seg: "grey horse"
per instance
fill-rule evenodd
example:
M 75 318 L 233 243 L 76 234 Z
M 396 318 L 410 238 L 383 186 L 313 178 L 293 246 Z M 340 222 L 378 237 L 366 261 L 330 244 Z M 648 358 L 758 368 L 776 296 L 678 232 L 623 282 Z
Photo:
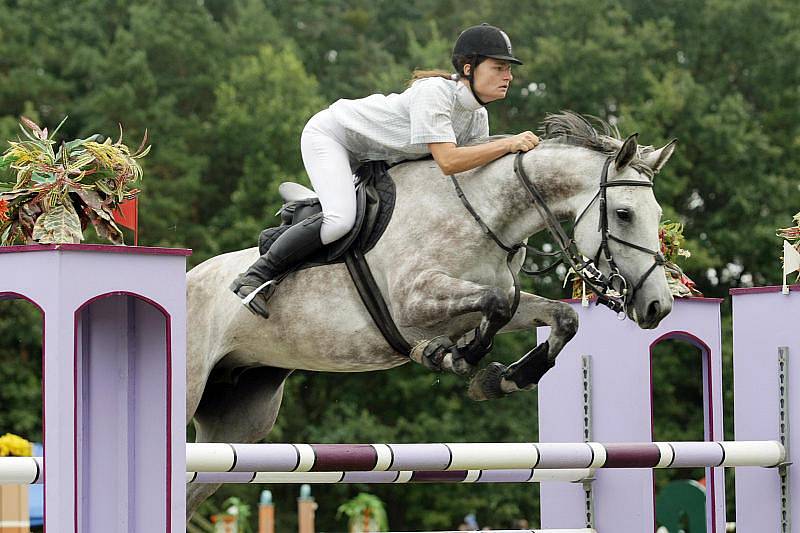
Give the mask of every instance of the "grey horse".
M 195 420 L 197 442 L 259 442 L 272 430 L 280 407 L 285 380 L 294 369 L 335 372 L 359 372 L 390 369 L 408 362 L 410 357 L 394 352 L 372 321 L 342 263 L 301 270 L 285 278 L 270 302 L 271 312 L 269 320 L 251 314 L 227 286 L 258 257 L 256 247 L 212 257 L 187 273 L 188 337 L 187 370 L 187 420 Z M 430 159 L 402 164 L 389 169 L 397 188 L 395 212 L 383 236 L 366 257 L 397 326 L 417 354 L 437 352 L 437 369 L 474 376 L 478 360 L 491 350 L 491 339 L 496 332 L 526 331 L 541 325 L 551 326 L 551 334 L 538 351 L 550 365 L 578 328 L 577 316 L 568 304 L 522 291 L 517 311 L 511 317 L 513 280 L 505 252 L 487 236 L 456 195 L 452 181 Z M 600 245 L 598 189 L 601 171 L 611 157 L 607 180 L 651 180 L 673 154 L 674 141 L 659 149 L 638 145 L 634 135 L 624 141 L 607 128 L 600 134 L 583 117 L 570 113 L 547 116 L 545 141 L 521 158 L 523 167 L 557 218 L 574 219 L 585 211 L 573 234 L 580 253 L 593 258 Z M 464 193 L 487 226 L 505 243 L 518 243 L 545 229 L 545 221 L 533 204 L 513 168 L 514 156 L 510 154 L 487 165 L 457 176 Z M 621 274 L 630 284 L 642 280 L 625 312 L 642 328 L 654 328 L 671 309 L 672 299 L 662 265 L 653 265 L 653 256 L 615 241 L 608 244 Z M 621 239 L 653 251 L 659 248 L 658 230 L 661 212 L 651 187 L 622 186 L 608 189 L 605 210 L 610 231 Z M 536 387 L 526 368 L 530 353 L 509 367 L 494 362 L 474 377 L 469 394 L 476 399 L 486 399 L 486 380 L 493 380 L 494 396 Z M 189 485 L 186 510 L 189 516 L 219 485 Z M 509 265 L 518 272 L 524 259 L 523 247 Z M 609 265 L 601 261 L 600 270 L 609 271 Z M 455 357 L 467 351 L 469 358 Z

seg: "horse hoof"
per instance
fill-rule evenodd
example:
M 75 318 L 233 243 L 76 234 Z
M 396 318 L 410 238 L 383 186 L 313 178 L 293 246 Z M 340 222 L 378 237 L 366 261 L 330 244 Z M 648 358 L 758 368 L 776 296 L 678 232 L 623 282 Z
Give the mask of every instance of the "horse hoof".
M 500 398 L 507 394 L 501 389 L 501 383 L 507 366 L 497 362 L 493 362 L 477 373 L 471 381 L 468 390 L 468 395 L 472 400 L 479 401 Z

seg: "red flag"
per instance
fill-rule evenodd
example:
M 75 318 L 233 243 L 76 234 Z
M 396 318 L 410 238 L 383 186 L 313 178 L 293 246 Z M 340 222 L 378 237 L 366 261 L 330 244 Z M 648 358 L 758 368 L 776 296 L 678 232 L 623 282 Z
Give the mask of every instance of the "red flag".
M 122 226 L 133 230 L 134 236 L 134 245 L 138 247 L 138 198 L 135 198 L 121 203 L 118 208 L 114 213 L 114 219 L 116 223 Z

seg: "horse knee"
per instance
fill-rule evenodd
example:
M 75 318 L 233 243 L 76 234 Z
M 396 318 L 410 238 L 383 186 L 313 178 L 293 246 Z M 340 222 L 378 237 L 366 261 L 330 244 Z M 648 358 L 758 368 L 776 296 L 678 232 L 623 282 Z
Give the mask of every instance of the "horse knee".
M 555 326 L 562 337 L 564 343 L 565 343 L 572 339 L 578 331 L 579 323 L 579 318 L 577 313 L 572 307 L 567 304 L 563 304 L 555 315 Z
M 499 288 L 493 287 L 485 292 L 481 301 L 481 305 L 484 315 L 490 318 L 490 320 L 507 321 L 511 319 L 511 304 L 505 292 Z

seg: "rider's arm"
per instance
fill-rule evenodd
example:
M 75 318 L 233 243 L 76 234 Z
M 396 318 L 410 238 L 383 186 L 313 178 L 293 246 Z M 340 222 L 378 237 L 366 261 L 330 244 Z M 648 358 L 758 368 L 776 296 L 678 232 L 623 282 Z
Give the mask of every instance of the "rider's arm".
M 467 146 L 458 146 L 454 143 L 429 143 L 428 146 L 433 157 L 443 173 L 447 175 L 463 172 L 479 167 L 497 159 L 511 152 L 527 151 L 535 147 L 539 142 L 538 137 L 529 131 L 517 135 L 492 141 L 482 144 Z

